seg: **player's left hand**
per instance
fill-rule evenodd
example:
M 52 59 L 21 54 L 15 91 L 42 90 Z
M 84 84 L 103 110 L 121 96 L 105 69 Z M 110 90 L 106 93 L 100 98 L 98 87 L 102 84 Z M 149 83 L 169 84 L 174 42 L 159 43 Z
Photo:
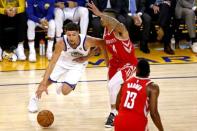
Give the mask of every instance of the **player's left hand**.
M 88 60 L 88 56 L 82 56 L 84 57 L 79 57 L 72 60 L 79 63 L 82 63 Z

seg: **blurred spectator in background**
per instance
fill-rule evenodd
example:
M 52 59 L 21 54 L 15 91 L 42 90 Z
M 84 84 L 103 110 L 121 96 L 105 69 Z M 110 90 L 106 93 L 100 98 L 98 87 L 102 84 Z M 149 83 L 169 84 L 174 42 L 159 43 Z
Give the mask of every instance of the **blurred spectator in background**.
M 27 11 L 28 20 L 27 24 L 28 26 L 27 33 L 29 49 L 29 61 L 32 62 L 36 62 L 36 58 L 35 43 L 34 41 L 35 37 L 35 30 L 36 26 L 38 26 L 48 31 L 48 44 L 46 54 L 48 59 L 50 60 L 52 56 L 52 51 L 54 42 L 55 30 L 54 14 L 54 10 L 55 0 L 27 0 L 27 6 L 26 13 Z
M 178 40 L 180 39 L 179 37 L 181 36 L 178 36 L 179 28 L 179 24 L 177 24 L 178 22 L 176 18 L 175 17 L 175 9 L 177 0 L 171 0 L 170 15 L 170 23 L 169 25 L 171 26 L 168 26 L 168 31 L 166 35 L 165 43 L 169 43 L 171 47 L 172 50 L 174 50 L 179 47 Z
M 126 0 L 92 0 L 93 2 L 99 10 L 103 12 L 103 11 L 106 12 L 113 14 L 116 19 L 120 22 L 123 23 L 127 28 L 128 22 L 128 18 L 129 20 L 128 13 L 128 8 L 129 4 L 128 2 L 130 1 Z M 93 30 L 92 35 L 95 37 L 99 37 L 100 39 L 103 35 L 104 28 L 102 26 L 100 20 L 100 18 L 94 15 L 92 15 L 92 20 L 91 22 Z M 129 30 L 128 27 L 127 29 Z M 130 18 L 131 20 L 131 17 Z
M 150 53 L 150 51 L 148 47 L 148 43 L 150 30 L 151 23 L 151 19 L 150 15 L 145 12 L 146 7 L 145 3 L 146 5 L 146 0 L 129 0 L 129 8 L 130 12 L 133 17 L 141 17 L 142 21 L 142 27 L 141 29 L 141 25 L 137 25 L 134 21 L 133 19 L 129 19 L 131 20 L 131 24 L 129 24 L 130 35 L 131 39 L 135 39 L 133 38 L 136 37 L 135 33 L 140 31 L 142 28 L 142 31 L 140 39 L 140 50 L 145 53 Z M 135 3 L 132 3 L 133 2 Z M 135 14 L 132 14 L 133 13 Z
M 25 9 L 25 0 L 0 0 L 0 61 L 2 61 L 2 50 L 9 50 L 12 52 L 14 51 L 18 57 L 18 60 L 25 60 L 26 58 L 25 54 L 24 53 L 24 49 L 23 45 L 25 37 L 26 26 Z M 11 36 L 11 34 L 6 34 L 6 29 L 10 28 L 11 27 L 15 31 L 13 36 Z M 9 40 L 5 39 L 7 35 L 8 38 L 14 42 L 12 43 L 5 43 Z M 13 37 L 15 38 L 12 38 Z
M 191 43 L 191 47 L 193 52 L 197 53 L 197 49 L 196 32 L 196 27 L 195 22 L 196 24 L 195 16 L 195 12 L 197 12 L 197 8 L 194 3 L 195 3 L 195 0 L 178 0 L 176 6 L 175 12 L 176 18 L 177 18 L 179 22 L 181 18 L 182 19 L 184 20 L 188 30 Z
M 89 12 L 87 8 L 85 7 L 86 1 L 84 0 L 74 0 L 76 1 L 68 0 L 57 0 L 55 6 L 56 6 L 55 10 L 55 14 L 56 32 L 56 40 L 58 41 L 59 37 L 60 39 L 63 32 L 63 24 L 65 20 L 70 20 L 77 23 L 79 22 L 80 26 L 80 33 L 82 34 L 86 34 L 89 22 Z
M 148 0 L 147 3 L 147 13 L 151 16 L 152 20 L 152 21 L 156 21 L 159 26 L 157 30 L 158 36 L 157 35 L 157 40 L 162 40 L 163 38 L 164 46 L 164 52 L 168 54 L 174 54 L 174 51 L 172 50 L 169 42 L 170 40 L 169 36 L 167 34 L 169 33 L 170 23 L 172 13 L 170 12 L 171 10 L 171 1 L 167 0 Z

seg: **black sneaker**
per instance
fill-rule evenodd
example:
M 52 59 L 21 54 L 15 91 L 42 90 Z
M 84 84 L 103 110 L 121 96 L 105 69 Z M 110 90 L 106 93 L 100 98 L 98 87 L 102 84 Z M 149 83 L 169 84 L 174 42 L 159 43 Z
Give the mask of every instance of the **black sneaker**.
M 107 128 L 110 128 L 114 126 L 114 122 L 113 124 L 115 115 L 112 113 L 110 113 L 105 124 L 106 129 Z
M 140 44 L 140 50 L 144 53 L 149 54 L 150 52 L 149 48 L 148 47 L 148 43 L 144 41 L 141 41 Z

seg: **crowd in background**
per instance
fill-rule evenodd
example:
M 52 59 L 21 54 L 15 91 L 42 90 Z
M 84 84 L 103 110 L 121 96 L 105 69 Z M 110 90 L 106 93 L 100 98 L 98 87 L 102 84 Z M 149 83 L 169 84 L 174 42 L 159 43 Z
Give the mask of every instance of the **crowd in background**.
M 52 57 L 54 42 L 60 40 L 63 33 L 63 26 L 65 21 L 69 20 L 78 23 L 80 26 L 80 32 L 85 35 L 91 28 L 90 35 L 101 38 L 102 38 L 103 30 L 102 24 L 99 17 L 94 16 L 88 9 L 86 6 L 87 0 L 26 0 L 0 0 L 0 61 L 2 61 L 7 52 L 11 52 L 16 58 L 16 60 L 26 60 L 27 57 L 24 51 L 24 43 L 27 43 L 29 48 L 28 59 L 31 62 L 36 62 L 35 38 L 36 30 L 35 32 L 37 26 L 41 28 L 47 32 L 47 41 L 46 56 L 49 61 Z M 189 36 L 189 41 L 191 48 L 194 53 L 197 53 L 196 28 L 195 24 L 196 20 L 197 7 L 195 5 L 195 0 L 92 0 L 99 10 L 110 13 L 119 21 L 124 24 L 129 32 L 130 37 L 134 43 L 137 37 L 139 41 L 139 47 L 142 52 L 148 54 L 150 51 L 148 44 L 152 35 L 159 41 L 163 43 L 164 48 L 164 52 L 171 55 L 175 54 L 174 50 L 170 46 L 172 38 L 175 38 L 176 48 L 181 38 L 179 27 L 182 23 L 186 24 Z M 136 16 L 140 16 L 142 20 L 142 25 L 137 25 L 132 18 Z

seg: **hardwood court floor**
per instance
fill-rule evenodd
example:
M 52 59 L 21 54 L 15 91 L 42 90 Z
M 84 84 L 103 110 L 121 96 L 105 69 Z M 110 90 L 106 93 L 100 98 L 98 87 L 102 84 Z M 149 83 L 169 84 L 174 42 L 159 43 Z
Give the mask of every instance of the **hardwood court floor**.
M 49 96 L 43 95 L 42 99 L 40 102 L 40 110 L 45 109 L 51 110 L 54 114 L 55 120 L 52 126 L 46 130 L 39 127 L 36 121 L 36 114 L 27 113 L 27 105 L 30 97 L 36 89 L 43 75 L 44 70 L 17 71 L 7 72 L 0 72 L 0 131 L 81 131 L 79 130 L 88 131 L 113 131 L 113 129 L 108 129 L 104 128 L 104 122 L 110 110 L 109 105 L 108 91 L 106 87 L 107 82 L 106 77 L 107 68 L 103 67 L 99 67 L 95 68 L 88 68 L 84 74 L 81 81 L 73 92 L 67 96 L 56 95 L 55 91 L 56 85 L 52 85 L 49 89 Z M 159 110 L 164 126 L 165 131 L 196 131 L 197 129 L 197 64 L 169 64 L 165 65 L 151 65 L 152 72 L 151 73 L 151 78 L 160 85 Z M 149 120 L 149 125 L 150 131 L 157 131 L 151 120 Z

